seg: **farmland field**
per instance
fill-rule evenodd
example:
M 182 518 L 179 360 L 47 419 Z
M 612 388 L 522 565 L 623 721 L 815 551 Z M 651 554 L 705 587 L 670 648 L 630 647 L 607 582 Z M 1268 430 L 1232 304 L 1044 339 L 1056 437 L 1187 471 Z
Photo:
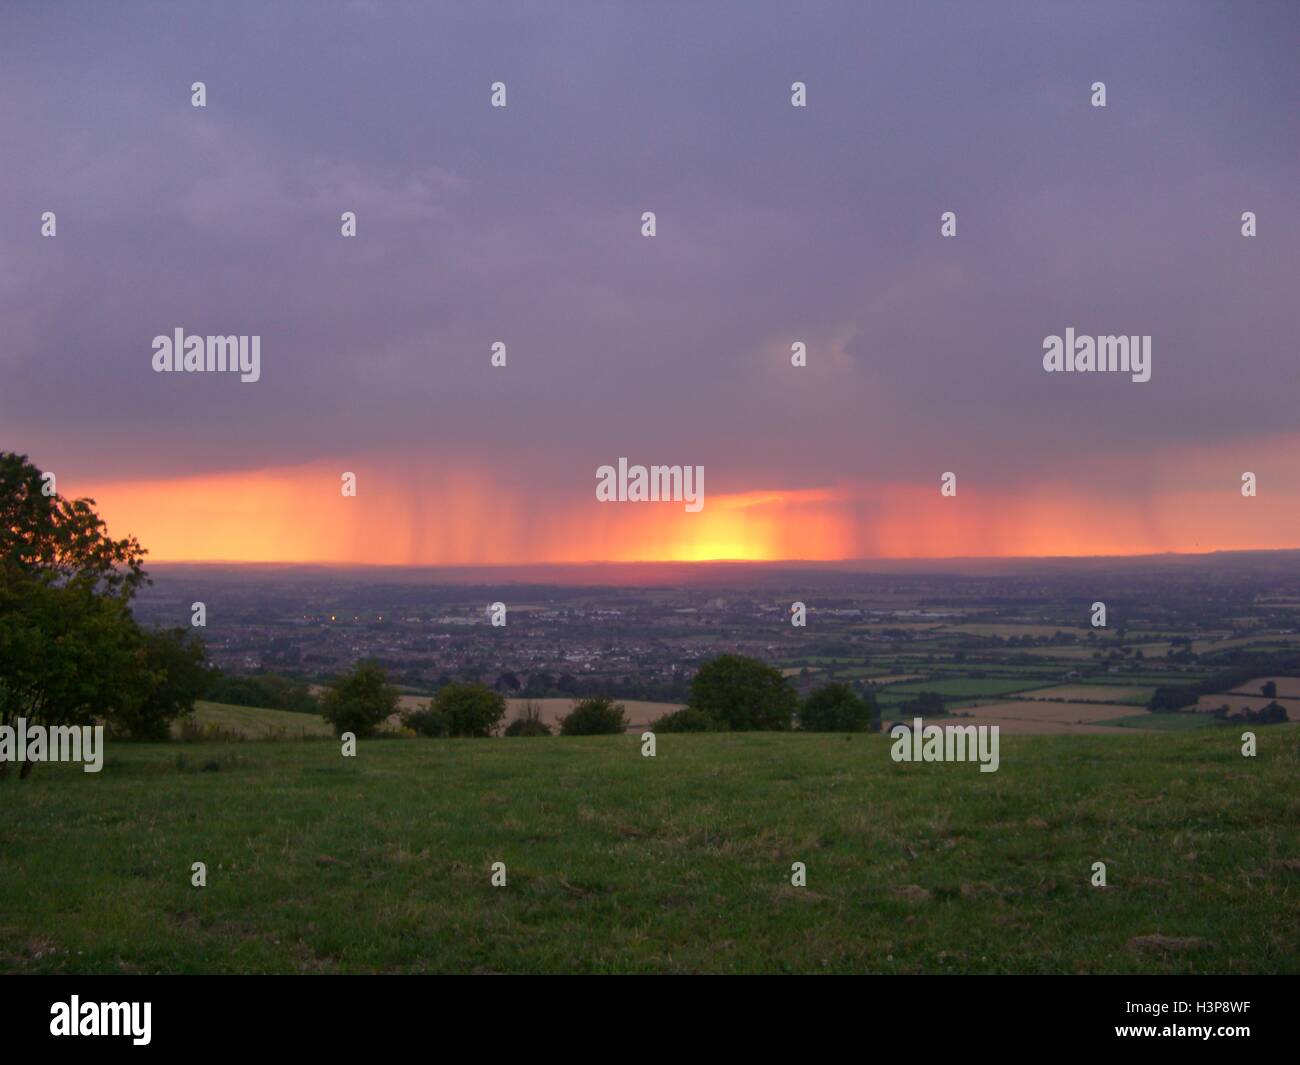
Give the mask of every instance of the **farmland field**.
M 0 829 L 0 968 L 21 972 L 834 972 L 1192 973 L 1300 971 L 1300 798 L 1294 785 L 1300 730 L 1287 725 L 1261 728 L 1259 757 L 1244 760 L 1229 730 L 1003 738 L 1000 771 L 982 775 L 974 764 L 894 764 L 884 735 L 661 735 L 656 758 L 642 758 L 637 737 L 371 741 L 346 761 L 333 743 L 117 744 L 98 777 L 71 766 L 40 766 L 28 781 L 0 780 L 8 816 Z M 1138 937 L 1171 936 L 1182 945 L 1152 951 Z M 194 861 L 207 863 L 207 887 L 190 886 Z M 1108 887 L 1090 886 L 1090 869 L 1106 862 Z M 507 884 L 492 888 L 488 869 L 506 862 Z M 795 861 L 807 865 L 807 887 L 790 886 Z
M 1046 700 L 1053 699 L 1126 703 L 1133 705 L 1145 705 L 1149 702 L 1154 689 L 1150 687 L 1135 687 L 1071 684 L 1057 687 L 1037 689 L 1028 694 L 1027 698 Z
M 679 709 L 682 704 L 631 700 L 618 700 L 624 707 L 629 729 L 641 729 L 662 715 Z M 557 728 L 559 720 L 571 712 L 575 703 L 573 699 L 553 698 L 531 700 L 540 707 L 542 719 Z M 521 714 L 526 703 L 530 700 L 511 698 L 508 702 L 506 722 Z
M 1259 677 L 1233 689 L 1233 693 L 1259 695 L 1261 686 L 1271 680 L 1276 686 L 1278 699 L 1296 698 L 1300 700 L 1300 678 L 1292 677 Z
M 1060 725 L 1071 724 L 1091 724 L 1113 718 L 1123 713 L 1125 708 L 1113 704 L 1034 701 L 1026 699 L 979 705 L 962 711 L 963 724 L 967 718 L 978 723 L 1010 723 L 1020 721 L 1041 721 Z
M 1028 678 L 1019 679 L 985 678 L 968 678 L 915 681 L 889 687 L 885 694 L 913 694 L 923 692 L 934 692 L 945 696 L 960 697 L 999 696 L 1039 688 L 1050 687 L 1045 681 Z

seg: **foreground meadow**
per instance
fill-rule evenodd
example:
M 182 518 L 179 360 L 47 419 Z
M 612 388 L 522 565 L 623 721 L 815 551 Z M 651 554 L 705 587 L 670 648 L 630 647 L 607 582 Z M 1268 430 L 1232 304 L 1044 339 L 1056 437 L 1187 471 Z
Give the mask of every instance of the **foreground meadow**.
M 333 741 L 114 745 L 98 777 L 67 766 L 40 766 L 29 780 L 0 779 L 0 970 L 12 972 L 633 972 L 748 971 L 1124 973 L 1300 971 L 1300 728 L 1258 727 L 1259 757 L 1241 757 L 1237 730 L 1002 738 L 1000 772 L 982 775 L 974 764 L 894 764 L 887 737 L 800 734 L 660 735 L 657 758 L 642 758 L 638 737 L 370 741 L 346 761 Z M 207 863 L 207 887 L 191 887 L 191 864 Z M 1108 887 L 1090 887 L 1092 864 L 1107 865 Z M 790 886 L 793 862 L 807 864 L 807 887 Z M 490 885 L 493 862 L 506 862 L 507 886 Z

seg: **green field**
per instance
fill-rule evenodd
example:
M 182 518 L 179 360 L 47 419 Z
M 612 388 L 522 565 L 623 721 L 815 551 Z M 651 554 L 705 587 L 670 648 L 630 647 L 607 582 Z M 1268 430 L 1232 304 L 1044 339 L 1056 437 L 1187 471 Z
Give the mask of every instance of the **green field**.
M 971 678 L 967 679 L 952 679 L 911 681 L 889 686 L 881 691 L 888 696 L 905 694 L 911 697 L 920 692 L 933 692 L 945 696 L 970 698 L 988 696 L 999 696 L 1044 687 L 1057 686 L 1058 682 L 1049 682 L 1041 678 L 1004 679 L 1000 678 Z
M 249 707 L 203 701 L 195 703 L 195 711 L 190 720 L 203 730 L 214 730 L 222 739 L 228 733 L 248 739 L 297 739 L 330 737 L 334 733 L 326 720 L 318 715 Z M 179 726 L 175 726 L 172 733 L 179 734 Z
M 886 736 L 780 734 L 660 735 L 657 758 L 641 758 L 638 737 L 367 741 L 356 760 L 344 760 L 332 741 L 113 745 L 98 777 L 71 766 L 39 766 L 29 780 L 0 779 L 0 970 L 23 972 L 331 972 L 335 971 L 610 972 L 1300 972 L 1300 791 L 1295 787 L 1300 728 L 1258 728 L 1260 756 L 1243 760 L 1236 736 L 1220 730 L 1060 737 L 1003 737 L 1000 772 L 982 775 L 974 764 L 894 764 Z M 1153 951 L 1132 941 L 1149 934 L 1200 941 Z M 807 863 L 807 888 L 790 886 L 791 862 Z M 208 887 L 189 885 L 194 861 L 207 862 Z M 1107 863 L 1109 887 L 1089 886 L 1095 861 Z M 507 863 L 507 886 L 490 886 L 490 864 Z

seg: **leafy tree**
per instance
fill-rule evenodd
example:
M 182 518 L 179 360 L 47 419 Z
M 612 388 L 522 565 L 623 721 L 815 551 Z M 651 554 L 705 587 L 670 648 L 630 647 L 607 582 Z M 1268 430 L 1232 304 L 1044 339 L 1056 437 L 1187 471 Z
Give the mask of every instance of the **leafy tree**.
M 117 597 L 97 595 L 81 584 L 61 586 L 38 579 L 0 586 L 0 724 L 8 724 L 20 717 L 37 724 L 88 725 L 120 702 L 124 692 L 137 692 L 144 679 L 145 659 L 140 635 L 124 603 Z
M 431 701 L 429 705 L 406 715 L 403 723 L 419 735 L 434 738 L 446 737 L 448 730 L 447 721 L 444 713 Z
M 398 690 L 389 683 L 385 671 L 375 662 L 368 660 L 358 663 L 347 673 L 337 680 L 322 699 L 321 713 L 333 726 L 337 736 L 350 731 L 360 738 L 373 735 L 378 725 L 396 712 L 398 701 Z
M 456 737 L 490 737 L 505 715 L 506 701 L 504 696 L 480 683 L 452 683 L 440 689 L 430 705 L 445 716 L 449 736 Z
M 1277 687 L 1276 682 L 1270 679 L 1261 686 L 1261 692 L 1264 697 L 1271 699 L 1275 699 L 1277 695 Z
M 41 472 L 22 455 L 0 451 L 0 564 L 7 580 L 36 579 L 60 585 L 78 584 L 127 601 L 147 579 L 142 567 L 144 551 L 132 536 L 117 541 L 106 535 L 106 525 L 93 510 L 95 500 L 86 498 L 70 501 L 52 492 L 46 495 L 46 482 Z
M 121 702 L 126 692 L 138 691 L 147 653 L 128 608 L 129 601 L 146 577 L 142 567 L 143 550 L 134 538 L 111 539 L 91 499 L 67 500 L 53 491 L 47 478 L 23 455 L 0 451 L 0 726 L 21 718 L 44 725 L 87 725 Z M 28 776 L 33 764 L 27 761 L 20 774 Z
M 195 701 L 203 695 L 210 681 L 210 672 L 203 643 L 198 637 L 180 628 L 158 631 L 141 631 L 140 636 L 144 652 L 139 684 L 135 691 L 126 693 L 112 709 L 111 720 L 114 726 L 135 739 L 163 740 L 168 738 L 171 723 L 179 717 L 193 712 Z
M 814 690 L 804 701 L 799 711 L 799 725 L 802 730 L 825 732 L 858 732 L 870 730 L 878 720 L 873 697 L 864 698 L 859 695 L 847 684 L 835 682 L 825 684 Z
M 623 703 L 615 703 L 609 696 L 596 696 L 579 701 L 572 711 L 560 721 L 561 735 L 622 734 L 626 729 L 628 724 Z
M 797 693 L 780 671 L 757 660 L 740 655 L 725 654 L 704 664 L 692 680 L 689 704 L 691 708 L 714 717 L 734 731 L 789 729 L 798 701 Z

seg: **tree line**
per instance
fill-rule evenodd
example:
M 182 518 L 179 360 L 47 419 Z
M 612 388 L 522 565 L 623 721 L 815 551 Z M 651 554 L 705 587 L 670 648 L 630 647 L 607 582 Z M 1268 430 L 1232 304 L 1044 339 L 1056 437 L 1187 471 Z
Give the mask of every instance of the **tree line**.
M 846 683 L 826 683 L 801 700 L 789 678 L 774 667 L 743 655 L 725 654 L 704 663 L 692 679 L 688 705 L 660 716 L 649 727 L 656 732 L 748 731 L 806 731 L 857 732 L 880 729 L 880 715 L 872 694 L 861 695 Z M 451 682 L 442 686 L 427 705 L 400 717 L 402 724 L 418 735 L 433 737 L 489 737 L 502 730 L 505 736 L 552 735 L 535 702 L 526 701 L 523 713 L 501 728 L 509 706 L 503 693 L 480 682 Z M 398 716 L 399 693 L 380 664 L 370 659 L 359 663 L 329 689 L 321 701 L 321 712 L 338 734 L 351 733 L 359 738 L 374 735 L 385 722 Z M 575 701 L 572 711 L 557 723 L 561 735 L 621 734 L 628 726 L 625 706 L 604 693 Z

